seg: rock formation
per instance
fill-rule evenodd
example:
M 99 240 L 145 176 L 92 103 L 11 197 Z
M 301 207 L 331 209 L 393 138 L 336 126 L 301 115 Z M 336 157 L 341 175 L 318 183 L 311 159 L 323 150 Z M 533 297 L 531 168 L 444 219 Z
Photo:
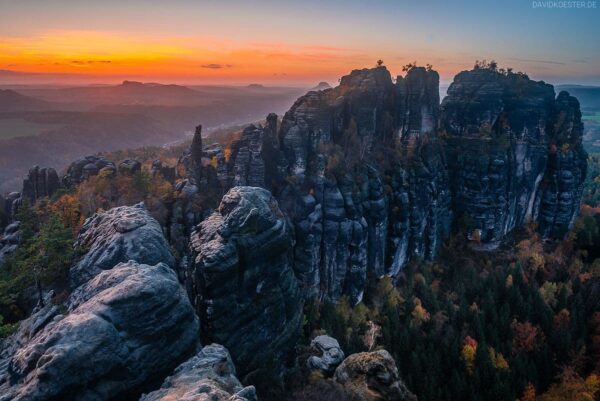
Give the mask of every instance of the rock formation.
M 223 198 L 218 210 L 200 224 L 191 239 L 193 255 L 189 274 L 192 279 L 192 297 L 202 321 L 203 341 L 223 344 L 231 353 L 244 381 L 266 377 L 278 376 L 282 373 L 279 368 L 297 340 L 302 317 L 302 298 L 292 268 L 292 237 L 285 219 L 276 201 L 267 190 L 254 187 L 233 187 Z
M 160 175 L 166 180 L 172 183 L 174 182 L 176 177 L 175 174 L 175 168 L 163 164 L 161 160 L 158 159 L 153 161 L 151 171 L 152 176 Z
M 27 199 L 30 205 L 34 205 L 37 200 L 54 195 L 61 187 L 61 183 L 56 172 L 53 168 L 41 168 L 38 166 L 33 166 L 24 178 L 21 192 L 12 192 L 3 197 L 0 195 L 0 229 L 11 223 L 15 222 L 16 214 L 24 199 Z
M 321 91 L 312 91 L 299 99 L 285 115 L 278 129 L 276 115 L 270 115 L 265 126 L 250 126 L 244 130 L 240 139 L 231 145 L 228 161 L 215 153 L 214 163 L 205 165 L 204 177 L 214 175 L 224 190 L 234 185 L 258 185 L 271 190 L 291 222 L 295 239 L 294 254 L 294 270 L 307 297 L 335 300 L 345 294 L 355 303 L 361 300 L 369 267 L 375 276 L 396 275 L 411 258 L 434 258 L 442 237 L 449 231 L 451 219 L 450 196 L 444 152 L 435 135 L 439 113 L 438 74 L 433 71 L 415 68 L 394 84 L 388 71 L 383 66 L 373 69 L 356 70 L 342 79 L 338 87 Z
M 132 262 L 117 264 L 112 269 L 101 273 L 74 291 L 67 303 L 69 313 L 65 315 L 57 314 L 50 318 L 47 311 L 43 320 L 46 324 L 9 358 L 2 388 L 0 400 L 39 400 L 62 399 L 87 400 L 110 400 L 117 396 L 122 397 L 129 393 L 133 394 L 158 375 L 163 374 L 174 368 L 196 345 L 198 333 L 198 321 L 184 291 L 179 284 L 175 272 L 165 264 L 151 266 Z
M 120 174 L 131 175 L 141 171 L 141 167 L 142 167 L 140 162 L 134 159 L 126 159 L 122 161 L 121 161 L 118 166 L 118 171 Z
M 57 172 L 52 168 L 42 168 L 35 166 L 30 169 L 28 174 L 23 183 L 23 188 L 21 192 L 21 195 L 28 198 L 31 204 L 35 203 L 40 198 L 52 196 L 60 187 L 60 183 Z
M 465 229 L 471 239 L 493 247 L 515 228 L 534 220 L 545 238 L 560 238 L 571 226 L 578 210 L 586 167 L 585 153 L 581 145 L 581 117 L 577 100 L 565 93 L 556 98 L 551 85 L 531 80 L 522 73 L 503 73 L 484 67 L 458 74 L 441 106 L 439 102 L 439 75 L 429 68 L 413 67 L 394 83 L 385 66 L 356 71 L 342 78 L 338 87 L 319 91 L 311 91 L 297 100 L 278 125 L 276 116 L 270 115 L 265 126 L 251 125 L 226 149 L 219 145 L 199 150 L 200 138 L 184 164 L 192 166 L 195 189 L 202 193 L 223 193 L 236 184 L 264 187 L 272 192 L 289 221 L 294 240 L 293 268 L 305 296 L 334 301 L 346 294 L 353 303 L 361 301 L 368 271 L 375 277 L 398 275 L 409 261 L 435 258 L 440 244 L 453 225 Z
M 583 127 L 578 100 L 562 90 L 557 97 L 553 116 L 549 123 L 553 129 L 548 160 L 544 176 L 540 183 L 539 194 L 535 211 L 541 234 L 546 238 L 562 238 L 572 227 L 575 219 L 578 215 L 587 168 L 587 155 L 582 145 Z
M 6 257 L 10 255 L 16 251 L 18 246 L 20 242 L 21 237 L 19 227 L 20 226 L 19 222 L 14 222 L 5 227 L 4 231 L 0 236 L 0 266 L 2 265 Z
M 4 227 L 9 224 L 15 220 L 17 210 L 19 205 L 21 201 L 21 194 L 18 192 L 11 192 L 0 198 L 2 210 L 1 217 L 1 226 Z
M 206 400 L 217 401 L 256 401 L 256 393 L 253 386 L 243 387 L 236 376 L 236 371 L 228 351 L 225 347 L 217 344 L 212 344 L 203 347 L 199 353 L 176 368 L 173 374 L 166 379 L 160 389 L 141 397 L 140 401 L 173 401 L 177 400 L 194 401 L 202 401 Z
M 453 210 L 477 241 L 496 243 L 512 230 L 532 220 L 538 220 L 542 235 L 547 238 L 562 236 L 570 227 L 578 211 L 581 198 L 581 191 L 586 169 L 586 156 L 581 144 L 582 130 L 581 117 L 578 101 L 563 91 L 557 98 L 551 85 L 531 80 L 523 74 L 510 72 L 506 74 L 484 68 L 461 72 L 456 76 L 442 104 L 442 123 L 448 137 L 447 153 L 451 172 L 451 185 L 453 193 Z
M 310 350 L 314 354 L 307 361 L 308 367 L 312 369 L 318 369 L 327 374 L 331 375 L 344 359 L 344 354 L 337 340 L 331 337 L 325 335 L 321 335 L 316 337 L 311 341 Z
M 102 170 L 104 175 L 114 175 L 117 170 L 114 163 L 100 156 L 92 155 L 88 155 L 73 162 L 68 166 L 66 174 L 62 180 L 64 186 L 70 189 L 90 177 L 99 174 Z
M 362 401 L 378 401 L 382 400 L 391 401 L 417 401 L 416 396 L 409 391 L 399 377 L 397 368 L 394 360 L 388 352 L 384 350 L 368 352 L 353 354 L 346 358 L 342 363 L 335 371 L 334 380 L 342 385 L 345 391 L 349 396 L 351 400 Z
M 104 270 L 112 269 L 117 263 L 134 260 L 140 263 L 152 265 L 162 262 L 173 268 L 175 263 L 161 228 L 158 222 L 149 215 L 142 202 L 141 203 L 133 206 L 116 207 L 105 212 L 97 213 L 86 220 L 80 232 L 76 245 L 80 250 L 85 248 L 86 252 L 69 271 L 69 278 L 72 289 L 77 287 Z

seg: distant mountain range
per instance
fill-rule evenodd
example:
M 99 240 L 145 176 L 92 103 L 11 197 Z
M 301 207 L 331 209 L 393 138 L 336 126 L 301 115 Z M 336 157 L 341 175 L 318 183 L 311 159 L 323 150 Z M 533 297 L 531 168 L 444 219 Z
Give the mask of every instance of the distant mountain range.
M 32 97 L 23 95 L 13 90 L 8 89 L 4 90 L 0 89 L 0 111 L 3 112 L 28 111 L 39 111 L 50 110 L 56 107 L 53 103 Z

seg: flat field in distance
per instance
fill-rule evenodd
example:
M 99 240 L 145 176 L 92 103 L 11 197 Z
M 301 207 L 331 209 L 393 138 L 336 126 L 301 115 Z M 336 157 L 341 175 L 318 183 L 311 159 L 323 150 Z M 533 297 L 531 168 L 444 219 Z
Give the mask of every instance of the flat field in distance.
M 43 123 L 28 121 L 21 118 L 0 118 L 0 140 L 18 137 L 36 136 L 42 133 L 42 132 L 62 127 L 62 124 Z

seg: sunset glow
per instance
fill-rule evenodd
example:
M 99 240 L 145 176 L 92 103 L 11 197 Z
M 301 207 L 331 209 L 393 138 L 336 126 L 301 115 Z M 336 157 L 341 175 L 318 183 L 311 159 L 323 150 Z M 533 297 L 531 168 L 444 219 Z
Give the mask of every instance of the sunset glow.
M 289 5 L 266 1 L 251 7 L 243 2 L 202 2 L 179 1 L 170 3 L 130 1 L 123 5 L 112 1 L 87 7 L 67 0 L 52 2 L 55 6 L 42 13 L 33 1 L 13 2 L 1 1 L 0 28 L 0 69 L 13 73 L 22 81 L 36 78 L 104 82 L 130 78 L 189 83 L 260 83 L 303 84 L 323 80 L 334 80 L 353 68 L 370 66 L 381 57 L 393 73 L 401 73 L 402 66 L 408 62 L 431 63 L 440 72 L 443 81 L 449 81 L 455 73 L 471 66 L 475 59 L 493 58 L 545 80 L 600 82 L 598 41 L 581 42 L 580 38 L 593 33 L 591 19 L 598 10 L 581 14 L 576 11 L 548 12 L 533 9 L 523 1 L 513 1 L 508 8 L 520 7 L 523 21 L 501 17 L 505 10 L 499 7 L 493 19 L 480 4 L 472 4 L 471 26 L 454 26 L 453 11 L 440 2 L 430 11 L 425 7 L 415 9 L 405 1 L 378 3 L 367 17 L 360 14 L 367 5 L 360 2 L 349 2 L 345 8 L 333 10 L 326 5 L 311 13 L 312 0 L 303 9 L 299 4 Z M 551 46 L 539 46 L 546 41 L 561 41 L 570 43 L 568 51 L 557 55 Z M 428 13 L 429 25 L 415 24 L 413 15 Z M 524 22 L 534 26 L 529 34 L 515 41 Z M 578 22 L 578 30 L 570 29 L 571 20 Z M 499 46 L 490 48 L 490 37 Z M 507 52 L 508 42 L 513 47 Z

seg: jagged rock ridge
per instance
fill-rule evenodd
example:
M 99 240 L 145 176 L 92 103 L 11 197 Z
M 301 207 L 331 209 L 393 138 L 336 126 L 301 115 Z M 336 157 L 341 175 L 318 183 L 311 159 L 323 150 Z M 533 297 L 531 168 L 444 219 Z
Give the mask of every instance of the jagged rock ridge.
M 380 68 L 356 70 L 342 79 L 338 87 L 321 91 L 312 91 L 299 99 L 285 115 L 279 129 L 275 115 L 268 116 L 266 127 L 251 126 L 244 131 L 240 140 L 232 144 L 229 160 L 221 156 L 222 150 L 210 156 L 216 167 L 208 164 L 206 175 L 214 174 L 221 185 L 259 185 L 271 190 L 278 200 L 281 208 L 290 220 L 294 236 L 294 269 L 306 296 L 334 300 L 345 294 L 355 303 L 361 300 L 367 276 L 368 265 L 375 276 L 396 275 L 410 258 L 433 258 L 441 239 L 450 229 L 450 197 L 444 151 L 436 137 L 439 110 L 438 73 L 417 67 L 393 83 L 387 68 Z
M 199 153 L 205 160 L 195 182 L 224 191 L 235 185 L 254 185 L 270 189 L 290 223 L 294 239 L 294 270 L 305 296 L 335 300 L 346 294 L 353 302 L 360 302 L 369 270 L 375 276 L 396 276 L 411 259 L 434 259 L 441 242 L 453 225 L 467 229 L 470 238 L 493 247 L 512 230 L 530 221 L 536 222 L 545 238 L 561 237 L 570 227 L 578 211 L 587 158 L 581 144 L 582 127 L 578 101 L 564 92 L 556 98 L 551 85 L 530 80 L 525 74 L 503 73 L 483 68 L 458 74 L 440 107 L 439 100 L 439 75 L 430 69 L 415 66 L 394 83 L 385 66 L 371 69 L 356 70 L 342 78 L 338 87 L 319 91 L 311 91 L 296 101 L 277 127 L 276 116 L 270 115 L 265 126 L 249 126 L 230 147 L 212 146 Z

